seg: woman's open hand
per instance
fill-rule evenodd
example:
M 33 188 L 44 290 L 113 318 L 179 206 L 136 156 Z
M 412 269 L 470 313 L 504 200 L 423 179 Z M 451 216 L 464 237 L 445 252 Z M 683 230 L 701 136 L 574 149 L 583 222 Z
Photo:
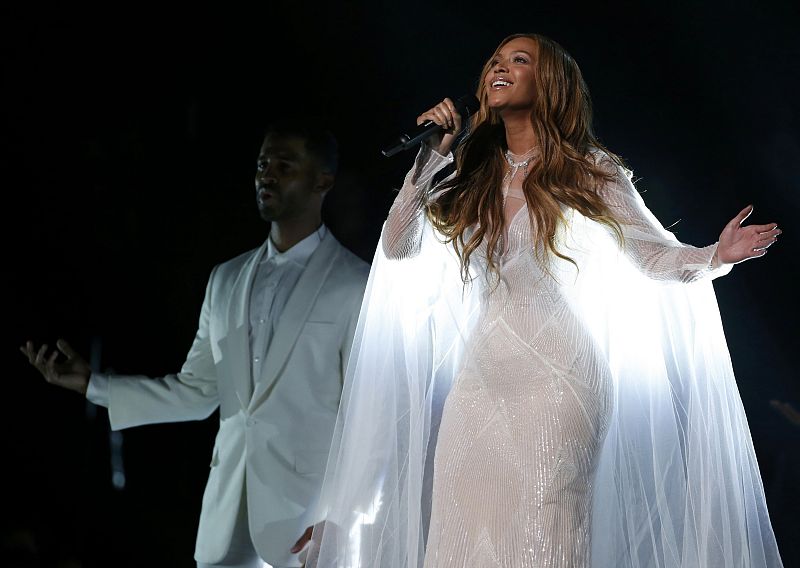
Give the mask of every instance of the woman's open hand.
M 760 225 L 743 225 L 744 221 L 748 218 L 753 211 L 753 205 L 748 205 L 726 225 L 719 237 L 719 243 L 716 254 L 719 264 L 735 264 L 753 258 L 760 257 L 767 253 L 767 248 L 776 242 L 782 231 L 778 229 L 776 223 L 771 223 Z

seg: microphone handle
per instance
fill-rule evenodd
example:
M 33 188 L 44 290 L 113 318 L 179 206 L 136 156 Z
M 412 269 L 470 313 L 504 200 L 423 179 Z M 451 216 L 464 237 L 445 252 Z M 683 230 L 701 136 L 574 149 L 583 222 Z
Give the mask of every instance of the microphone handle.
M 433 121 L 429 120 L 417 126 L 408 133 L 402 133 L 394 144 L 382 150 L 382 154 L 386 157 L 390 157 L 400 152 L 415 146 L 441 129 L 442 128 Z M 479 106 L 479 102 L 474 95 L 465 95 L 456 100 L 454 105 L 459 113 L 465 119 L 475 112 Z
M 405 133 L 400 136 L 396 145 L 391 150 L 392 154 L 387 154 L 384 150 L 384 155 L 389 156 L 399 152 L 413 147 L 442 129 L 443 128 L 431 120 L 428 120 L 415 128 L 409 135 Z

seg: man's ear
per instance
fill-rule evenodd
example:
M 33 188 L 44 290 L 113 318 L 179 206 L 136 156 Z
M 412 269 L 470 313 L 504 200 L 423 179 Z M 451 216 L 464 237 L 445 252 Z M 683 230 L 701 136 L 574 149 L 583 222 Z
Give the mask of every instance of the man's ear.
M 332 173 L 325 171 L 322 172 L 317 175 L 317 182 L 314 188 L 316 192 L 324 194 L 328 192 L 333 186 L 335 181 L 335 177 Z

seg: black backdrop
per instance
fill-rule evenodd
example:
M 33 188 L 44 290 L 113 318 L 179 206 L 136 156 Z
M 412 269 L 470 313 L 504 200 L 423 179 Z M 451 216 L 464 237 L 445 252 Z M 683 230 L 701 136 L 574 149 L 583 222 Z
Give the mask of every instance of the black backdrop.
M 797 232 L 800 144 L 798 140 L 798 10 L 796 2 L 627 2 L 577 4 L 402 2 L 346 3 L 268 2 L 246 13 L 222 6 L 80 8 L 68 3 L 3 8 L 0 31 L 3 50 L 2 171 L 10 316 L 3 353 L 9 364 L 1 423 L 4 472 L 1 564 L 22 550 L 36 550 L 42 566 L 190 566 L 200 502 L 217 420 L 143 427 L 122 434 L 126 487 L 113 489 L 107 415 L 72 394 L 44 384 L 16 350 L 25 339 L 51 342 L 63 335 L 101 369 L 157 375 L 178 370 L 193 336 L 207 277 L 213 265 L 262 243 L 268 231 L 256 212 L 252 182 L 255 158 L 264 125 L 272 118 L 299 113 L 312 115 L 337 133 L 343 158 L 338 185 L 326 204 L 326 221 L 340 240 L 369 261 L 392 196 L 412 158 L 410 153 L 385 160 L 378 149 L 440 98 L 473 90 L 482 64 L 502 37 L 518 31 L 539 31 L 559 41 L 579 61 L 593 95 L 598 136 L 634 168 L 651 209 L 685 242 L 702 245 L 714 242 L 725 222 L 748 203 L 755 203 L 755 222 L 779 221 L 785 233 L 764 260 L 745 263 L 715 284 L 734 364 L 760 462 L 773 522 L 787 566 L 798 565 L 798 427 L 772 409 L 770 399 L 788 401 L 800 408 L 797 374 L 790 358 L 797 353 Z

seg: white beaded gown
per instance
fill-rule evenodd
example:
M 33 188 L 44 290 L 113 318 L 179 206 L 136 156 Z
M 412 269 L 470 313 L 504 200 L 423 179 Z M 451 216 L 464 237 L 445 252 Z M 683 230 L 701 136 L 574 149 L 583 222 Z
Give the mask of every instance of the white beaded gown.
M 539 156 L 511 156 L 504 184 L 506 231 L 495 257 L 499 273 L 496 280 L 487 269 L 485 244 L 471 256 L 472 285 L 462 284 L 458 260 L 425 217 L 425 206 L 442 191 L 432 180 L 452 159 L 423 148 L 390 210 L 373 263 L 355 335 L 323 487 L 319 517 L 307 565 L 311 568 L 762 568 L 782 567 L 768 513 L 759 471 L 710 280 L 731 269 L 711 266 L 716 244 L 699 249 L 679 242 L 647 209 L 625 170 L 598 151 L 592 155 L 614 178 L 599 191 L 625 236 L 622 250 L 607 228 L 566 208 L 558 236 L 558 249 L 575 259 L 579 269 L 551 257 L 544 267 L 535 254 L 531 221 L 521 189 L 524 177 Z
M 537 159 L 533 153 L 523 156 L 508 155 L 510 164 L 504 183 L 506 230 L 499 261 L 499 282 L 489 281 L 484 244 L 472 258 L 484 282 L 477 323 L 466 350 L 467 356 L 447 398 L 436 445 L 430 526 L 424 568 L 577 568 L 589 565 L 592 481 L 612 402 L 610 373 L 597 347 L 561 292 L 561 286 L 534 254 L 531 224 L 521 187 L 529 161 Z M 396 199 L 385 226 L 385 250 L 389 258 L 412 257 L 419 244 L 422 208 L 431 195 L 430 178 L 450 160 L 430 151 L 422 154 Z M 716 244 L 701 249 L 685 245 L 668 248 L 639 239 L 626 243 L 626 254 L 651 278 L 688 282 L 710 275 Z M 646 214 L 629 205 L 633 187 L 626 176 L 618 176 L 617 183 L 607 185 L 603 195 L 618 222 L 646 234 L 661 231 Z

